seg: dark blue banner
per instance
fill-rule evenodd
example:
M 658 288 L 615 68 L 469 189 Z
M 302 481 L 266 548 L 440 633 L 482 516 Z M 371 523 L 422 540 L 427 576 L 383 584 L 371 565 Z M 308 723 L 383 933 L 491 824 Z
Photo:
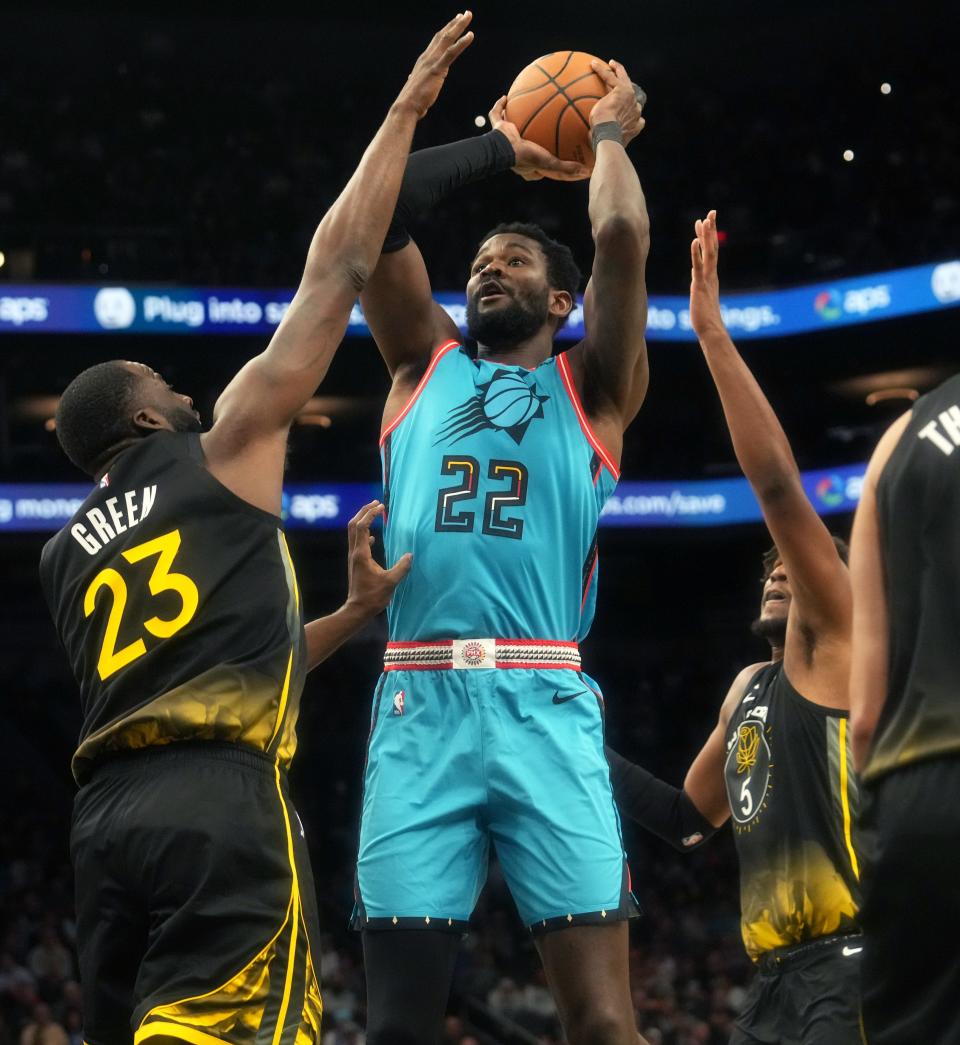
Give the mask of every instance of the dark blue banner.
M 51 333 L 270 334 L 275 330 L 290 303 L 293 291 L 231 288 L 174 288 L 135 286 L 0 285 L 0 333 Z M 722 306 L 727 327 L 736 339 L 783 336 L 915 314 L 960 304 L 960 261 L 951 261 L 788 289 L 725 295 Z M 654 296 L 650 300 L 647 334 L 650 340 L 693 341 L 686 296 Z M 439 292 L 435 296 L 461 329 L 465 328 L 465 299 L 462 292 Z M 582 308 L 580 303 L 558 337 L 567 340 L 579 340 L 584 334 Z M 369 334 L 358 305 L 352 311 L 347 330 L 348 336 Z
M 621 482 L 606 505 L 600 521 L 603 526 L 636 527 L 697 527 L 759 522 L 763 516 L 746 479 L 739 478 L 703 481 Z M 90 492 L 89 484 L 0 484 L 0 532 L 48 532 L 58 530 L 74 515 Z M 379 484 L 364 483 L 312 484 L 288 484 L 283 494 L 283 516 L 288 529 L 342 529 L 362 505 L 381 496 Z M 819 514 L 826 515 L 853 511 L 859 499 L 866 464 L 858 464 L 831 470 L 803 473 L 804 488 Z

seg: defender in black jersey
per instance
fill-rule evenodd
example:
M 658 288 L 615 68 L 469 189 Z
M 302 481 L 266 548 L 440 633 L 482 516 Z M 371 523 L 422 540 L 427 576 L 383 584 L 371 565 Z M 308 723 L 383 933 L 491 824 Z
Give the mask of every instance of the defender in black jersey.
M 863 1009 L 866 1040 L 872 1043 L 943 1045 L 960 1041 L 960 968 L 955 949 L 960 929 L 960 892 L 957 881 L 960 814 L 956 797 L 960 790 L 960 460 L 960 374 L 918 400 L 886 433 L 871 460 L 854 526 L 851 567 L 854 596 L 854 640 L 851 679 L 851 721 L 855 758 L 862 771 L 865 793 L 864 833 L 868 843 L 862 915 L 866 944 L 863 972 Z
M 858 925 L 860 856 L 856 837 L 857 785 L 851 768 L 847 714 L 851 600 L 843 543 L 834 541 L 805 495 L 787 439 L 773 411 L 724 328 L 719 305 L 715 211 L 700 223 L 692 246 L 691 319 L 718 390 L 737 458 L 759 501 L 775 546 L 766 556 L 760 616 L 753 629 L 770 643 L 771 661 L 746 666 L 735 679 L 721 707 L 719 722 L 677 790 L 610 752 L 613 787 L 624 811 L 682 851 L 694 849 L 730 817 L 740 861 L 742 934 L 745 946 L 758 968 L 731 1041 L 737 1045 L 845 1045 L 860 1042 L 858 975 L 862 945 Z
M 296 749 L 296 723 L 304 674 L 384 605 L 409 567 L 409 556 L 385 572 L 371 558 L 369 526 L 383 505 L 371 503 L 351 522 L 350 596 L 344 608 L 304 627 L 300 595 L 279 513 L 288 428 L 326 373 L 359 290 L 376 262 L 392 214 L 415 125 L 433 103 L 451 64 L 473 39 L 461 14 L 437 34 L 419 60 L 352 178 L 316 231 L 297 293 L 268 348 L 242 369 L 219 398 L 210 430 L 203 433 L 189 397 L 176 393 L 146 365 L 117 361 L 89 368 L 66 388 L 58 409 L 58 436 L 68 456 L 98 482 L 72 520 L 44 548 L 40 569 L 43 590 L 82 692 L 83 726 L 73 765 L 79 785 L 70 840 L 77 887 L 78 943 L 84 995 L 85 1043 L 107 1045 L 144 1041 L 289 1045 L 320 1041 L 321 1003 L 316 968 L 316 903 L 301 823 L 289 799 L 285 771 Z

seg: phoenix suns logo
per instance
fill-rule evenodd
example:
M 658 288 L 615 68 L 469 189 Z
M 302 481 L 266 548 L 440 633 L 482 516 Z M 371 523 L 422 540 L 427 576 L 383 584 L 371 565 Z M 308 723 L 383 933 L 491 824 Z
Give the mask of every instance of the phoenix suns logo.
M 477 387 L 477 392 L 465 402 L 453 408 L 447 416 L 434 444 L 452 443 L 483 430 L 504 431 L 519 445 L 532 421 L 544 417 L 543 405 L 551 397 L 538 393 L 536 382 L 515 371 L 497 369 L 489 381 Z

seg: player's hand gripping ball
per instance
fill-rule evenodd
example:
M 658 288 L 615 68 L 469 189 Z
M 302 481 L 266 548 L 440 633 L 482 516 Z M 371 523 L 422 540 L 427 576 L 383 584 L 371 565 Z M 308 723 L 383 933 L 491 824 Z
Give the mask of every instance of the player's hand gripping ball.
M 599 114 L 606 120 L 616 120 L 621 124 L 625 145 L 641 130 L 644 122 L 640 112 L 647 97 L 630 80 L 622 66 L 617 62 L 606 63 L 587 53 L 575 51 L 560 51 L 539 58 L 523 69 L 511 86 L 502 109 L 502 119 L 513 125 L 521 138 L 571 166 L 561 172 L 544 167 L 535 175 L 571 180 L 588 176 L 596 160 L 591 145 L 591 126 L 598 121 L 592 118 L 594 108 L 602 98 L 604 103 Z M 491 115 L 491 122 L 496 126 L 497 105 Z M 517 171 L 527 177 L 518 162 Z

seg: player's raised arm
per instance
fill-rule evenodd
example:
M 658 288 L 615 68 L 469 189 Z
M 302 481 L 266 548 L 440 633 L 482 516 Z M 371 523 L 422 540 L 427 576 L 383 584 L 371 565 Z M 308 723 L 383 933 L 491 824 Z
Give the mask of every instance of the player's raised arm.
M 736 457 L 760 504 L 766 523 L 785 566 L 795 603 L 791 616 L 801 628 L 821 637 L 849 638 L 851 623 L 851 598 L 848 572 L 827 529 L 807 497 L 788 440 L 772 408 L 726 330 L 720 308 L 718 272 L 718 242 L 715 210 L 696 223 L 696 236 L 691 245 L 692 275 L 690 305 L 690 319 L 717 387 Z
M 300 285 L 289 308 L 267 349 L 244 366 L 220 397 L 215 410 L 214 423 L 203 442 L 210 470 L 236 494 L 273 513 L 279 509 L 286 436 L 290 424 L 320 383 L 345 332 L 351 308 L 375 266 L 395 203 L 415 126 L 436 99 L 450 66 L 472 41 L 474 35 L 466 30 L 472 16 L 469 11 L 452 19 L 432 40 L 416 64 L 349 182 L 314 233 Z
M 434 349 L 447 340 L 459 338 L 459 331 L 444 309 L 433 300 L 429 277 L 422 254 L 407 229 L 410 223 L 457 189 L 510 169 L 527 179 L 541 178 L 546 170 L 555 178 L 577 180 L 589 174 L 580 164 L 559 160 L 537 144 L 523 140 L 514 125 L 505 120 L 505 96 L 497 101 L 489 115 L 492 130 L 483 135 L 412 153 L 408 160 L 395 211 L 383 247 L 383 252 L 361 295 L 361 302 L 367 322 L 393 379 L 415 385 Z
M 595 105 L 589 116 L 596 161 L 589 183 L 589 213 L 595 250 L 592 274 L 584 296 L 585 339 L 571 357 L 587 397 L 588 408 L 605 429 L 606 443 L 619 446 L 622 433 L 641 407 L 649 383 L 646 340 L 647 300 L 645 269 L 650 243 L 650 227 L 646 203 L 636 171 L 624 148 L 644 128 L 637 91 L 621 63 L 592 62 L 593 68 L 608 87 L 608 93 Z
M 889 611 L 876 492 L 878 479 L 912 416 L 908 413 L 898 419 L 886 432 L 872 456 L 865 478 L 851 536 L 850 575 L 853 594 L 853 638 L 850 681 L 850 722 L 852 753 L 856 770 L 863 770 L 886 698 L 888 689 Z

